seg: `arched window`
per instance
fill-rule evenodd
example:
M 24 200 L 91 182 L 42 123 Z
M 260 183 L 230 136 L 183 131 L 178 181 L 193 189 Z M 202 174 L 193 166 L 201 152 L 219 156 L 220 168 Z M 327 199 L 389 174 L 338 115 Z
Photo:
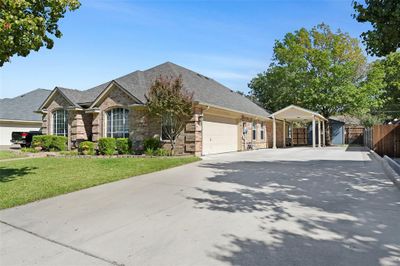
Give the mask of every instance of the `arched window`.
M 106 126 L 107 124 L 106 133 L 107 138 L 108 137 L 119 138 L 127 138 L 129 137 L 129 133 L 128 116 L 129 112 L 127 109 L 121 108 L 116 108 L 110 110 L 106 112 Z
M 68 114 L 66 110 L 62 109 L 61 109 L 53 112 L 53 135 L 63 136 L 67 136 L 68 134 Z

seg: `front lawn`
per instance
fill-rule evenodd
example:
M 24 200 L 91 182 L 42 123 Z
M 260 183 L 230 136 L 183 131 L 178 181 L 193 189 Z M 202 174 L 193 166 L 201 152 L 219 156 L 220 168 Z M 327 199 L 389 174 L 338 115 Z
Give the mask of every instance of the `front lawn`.
M 6 150 L 0 150 L 0 160 L 16 158 L 25 157 L 25 155 L 20 153 L 15 152 Z
M 71 158 L 41 158 L 4 162 L 0 162 L 0 209 L 7 208 L 50 197 L 106 183 L 134 176 L 161 170 L 185 164 L 199 160 L 199 158 L 193 157 L 164 157 L 162 158 L 115 158 L 93 159 Z

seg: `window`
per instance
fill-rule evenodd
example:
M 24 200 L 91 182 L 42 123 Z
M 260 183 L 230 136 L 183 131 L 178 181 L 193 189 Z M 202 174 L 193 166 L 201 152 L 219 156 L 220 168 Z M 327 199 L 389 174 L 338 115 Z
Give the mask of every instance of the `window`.
M 257 123 L 253 122 L 252 130 L 252 134 L 253 140 L 256 140 L 256 124 Z
M 67 136 L 68 134 L 68 114 L 66 110 L 62 109 L 61 109 L 53 112 L 53 135 L 62 136 Z
M 261 140 L 264 140 L 265 131 L 264 127 L 264 123 L 262 121 L 261 126 L 260 136 Z
M 110 110 L 106 112 L 106 123 L 107 127 L 106 134 L 107 137 L 118 138 L 128 138 L 129 136 L 128 116 L 129 112 L 127 109 L 121 108 L 116 108 Z
M 243 134 L 244 136 L 247 135 L 248 129 L 247 131 L 246 122 L 243 122 Z

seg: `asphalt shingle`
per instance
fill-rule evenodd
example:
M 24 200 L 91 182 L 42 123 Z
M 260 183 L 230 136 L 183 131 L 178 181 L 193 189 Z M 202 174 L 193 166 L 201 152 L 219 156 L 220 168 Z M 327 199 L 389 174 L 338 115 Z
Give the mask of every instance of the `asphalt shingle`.
M 37 89 L 32 91 L 14 98 L 8 98 L 0 99 L 0 119 L 12 120 L 42 121 L 42 118 L 41 114 L 34 113 L 48 96 L 51 92 L 50 90 L 42 89 Z
M 167 62 L 144 71 L 136 71 L 121 77 L 115 79 L 116 82 L 142 102 L 145 103 L 146 101 L 145 95 L 153 82 L 160 76 L 175 77 L 182 77 L 184 88 L 194 93 L 194 100 L 199 102 L 233 110 L 258 116 L 267 117 L 270 115 L 267 111 L 247 98 L 233 91 L 212 79 L 200 74 L 170 62 Z M 61 88 L 62 92 L 75 104 L 80 104 L 92 102 L 98 97 L 111 81 L 110 81 L 84 91 Z

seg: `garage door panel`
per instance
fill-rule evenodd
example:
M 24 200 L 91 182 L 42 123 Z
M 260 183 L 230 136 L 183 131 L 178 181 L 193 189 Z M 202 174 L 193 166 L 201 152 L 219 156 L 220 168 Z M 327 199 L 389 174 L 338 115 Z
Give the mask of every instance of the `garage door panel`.
M 234 119 L 214 117 L 206 117 L 203 121 L 203 154 L 211 154 L 236 151 L 238 150 L 238 126 Z
M 40 127 L 41 124 L 36 127 L 32 126 L 26 126 L 22 124 L 0 124 L 0 145 L 10 145 L 12 144 L 10 140 L 11 140 L 11 135 L 13 131 L 37 131 L 41 128 Z

